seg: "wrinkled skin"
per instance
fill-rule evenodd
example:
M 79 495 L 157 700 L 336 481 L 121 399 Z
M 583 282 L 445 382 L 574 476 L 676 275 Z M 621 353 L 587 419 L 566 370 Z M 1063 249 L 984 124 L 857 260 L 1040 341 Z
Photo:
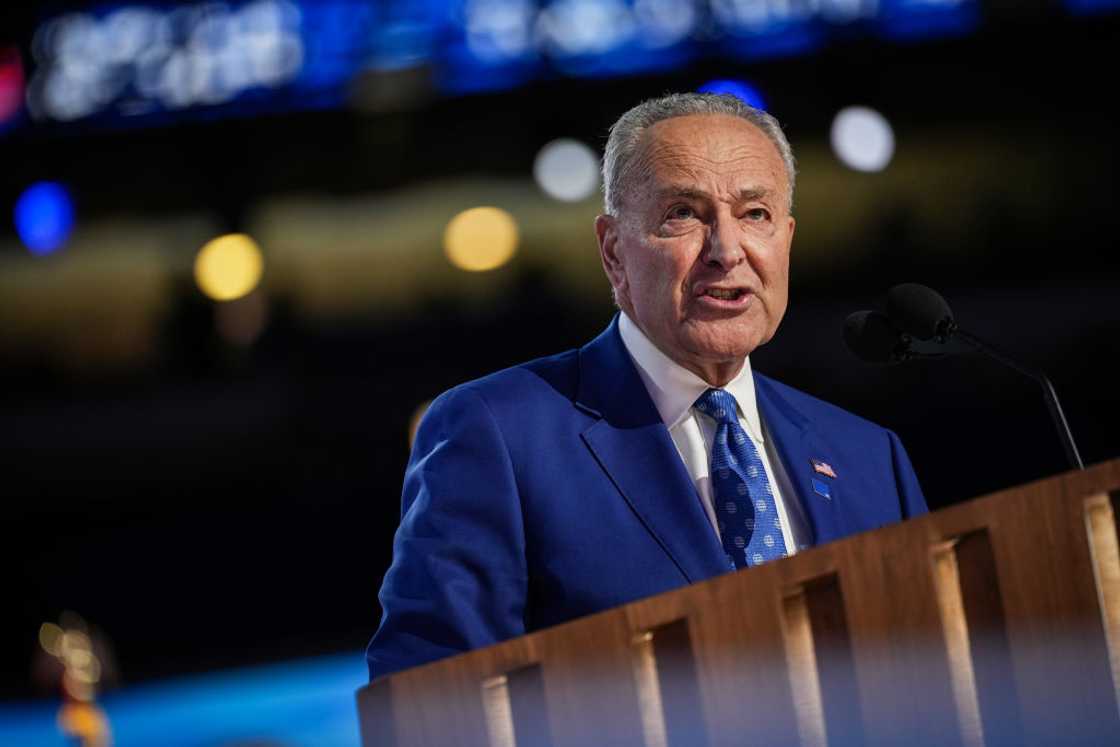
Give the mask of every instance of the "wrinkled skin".
M 790 212 L 788 178 L 777 147 L 754 124 L 733 116 L 701 114 L 666 119 L 646 129 L 623 190 L 624 197 L 617 216 L 600 215 L 595 222 L 602 261 L 619 305 L 662 352 L 715 387 L 723 386 L 740 371 L 746 356 L 773 336 L 787 308 L 789 258 L 795 223 Z

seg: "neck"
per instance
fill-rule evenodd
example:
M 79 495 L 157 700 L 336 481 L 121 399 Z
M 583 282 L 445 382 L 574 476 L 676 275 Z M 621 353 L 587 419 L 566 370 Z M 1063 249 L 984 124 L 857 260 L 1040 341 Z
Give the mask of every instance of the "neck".
M 679 361 L 681 365 L 696 374 L 713 388 L 723 388 L 739 374 L 743 367 L 744 360 L 724 361 L 712 363 L 708 362 L 700 363 L 688 361 Z
M 620 309 L 646 340 L 668 358 L 698 376 L 713 388 L 722 388 L 740 374 L 747 358 L 735 358 L 720 360 L 709 360 L 679 359 L 659 347 L 636 320 L 636 316 L 631 305 L 622 298 L 617 298 Z

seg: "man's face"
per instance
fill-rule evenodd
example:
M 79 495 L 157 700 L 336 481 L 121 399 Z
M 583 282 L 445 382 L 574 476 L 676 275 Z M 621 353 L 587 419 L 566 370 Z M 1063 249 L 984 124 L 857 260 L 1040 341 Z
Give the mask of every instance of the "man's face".
M 787 307 L 789 253 L 795 226 L 788 202 L 788 179 L 776 146 L 754 124 L 730 115 L 686 115 L 659 122 L 645 131 L 617 217 L 601 216 L 596 223 L 602 259 L 619 304 L 662 352 L 714 385 L 722 385 L 737 373 L 745 356 L 772 337 Z

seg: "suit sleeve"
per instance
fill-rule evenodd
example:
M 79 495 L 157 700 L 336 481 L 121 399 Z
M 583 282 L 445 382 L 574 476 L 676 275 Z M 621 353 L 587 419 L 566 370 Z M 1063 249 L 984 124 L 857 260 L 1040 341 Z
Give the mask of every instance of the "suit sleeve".
M 383 610 L 381 623 L 367 650 L 370 679 L 523 634 L 527 584 L 524 532 L 517 486 L 505 441 L 491 410 L 478 392 L 463 386 L 442 395 L 430 407 L 419 428 L 404 480 L 401 523 L 394 539 L 393 561 L 378 596 Z
M 891 449 L 892 466 L 903 518 L 910 518 L 928 513 L 928 508 L 918 480 L 908 456 L 898 436 L 892 431 L 888 431 L 888 438 Z

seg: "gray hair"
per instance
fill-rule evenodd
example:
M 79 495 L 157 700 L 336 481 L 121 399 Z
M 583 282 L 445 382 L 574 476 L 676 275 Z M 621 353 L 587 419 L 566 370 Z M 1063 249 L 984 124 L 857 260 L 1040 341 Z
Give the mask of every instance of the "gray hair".
M 658 122 L 676 117 L 699 114 L 722 114 L 741 118 L 755 125 L 774 143 L 784 164 L 788 179 L 788 205 L 792 208 L 796 165 L 792 150 L 777 120 L 767 112 L 748 105 L 733 95 L 700 93 L 678 93 L 644 101 L 626 112 L 611 127 L 602 162 L 602 179 L 606 214 L 617 216 L 621 207 L 621 194 L 632 169 L 634 158 L 645 130 Z

